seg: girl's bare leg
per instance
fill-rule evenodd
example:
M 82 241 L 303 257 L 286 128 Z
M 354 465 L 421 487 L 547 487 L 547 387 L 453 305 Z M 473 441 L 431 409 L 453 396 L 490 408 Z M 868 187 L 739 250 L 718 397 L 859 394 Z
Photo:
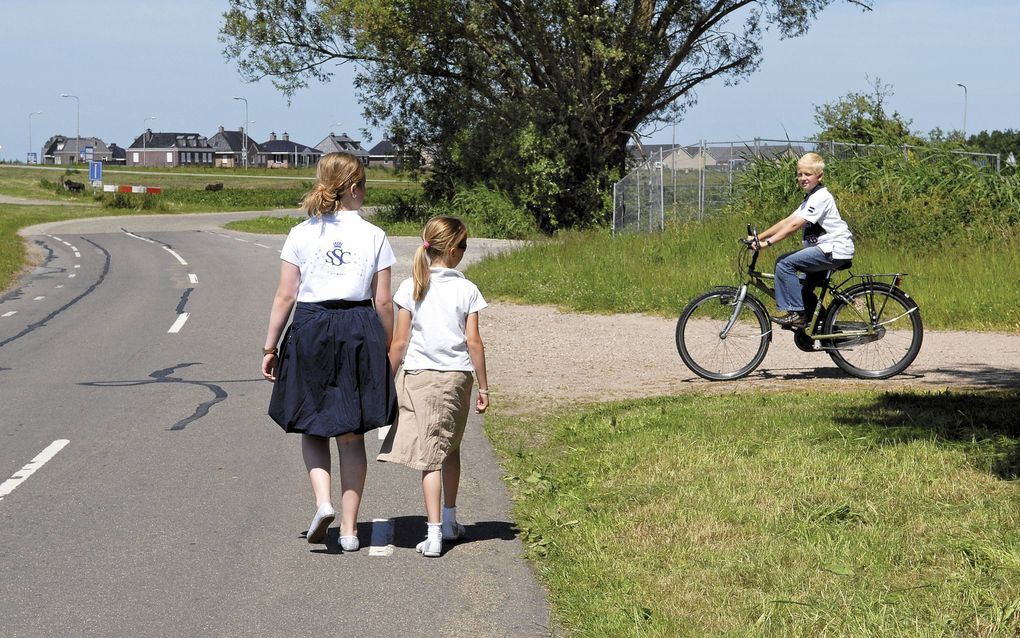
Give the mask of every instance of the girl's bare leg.
M 428 523 L 441 524 L 441 515 L 440 506 L 442 486 L 442 481 L 445 477 L 445 473 L 438 470 L 427 470 L 422 472 L 422 484 L 424 500 Z
M 460 448 L 448 454 L 442 466 L 443 505 L 448 508 L 456 507 L 461 471 L 461 467 Z
M 347 434 L 336 437 L 340 460 L 340 477 L 342 494 L 340 536 L 357 536 L 357 518 L 367 473 L 367 462 L 363 436 L 359 434 Z
M 328 438 L 306 435 L 302 435 L 302 454 L 306 468 L 308 472 L 317 508 L 318 506 L 331 503 L 331 459 Z

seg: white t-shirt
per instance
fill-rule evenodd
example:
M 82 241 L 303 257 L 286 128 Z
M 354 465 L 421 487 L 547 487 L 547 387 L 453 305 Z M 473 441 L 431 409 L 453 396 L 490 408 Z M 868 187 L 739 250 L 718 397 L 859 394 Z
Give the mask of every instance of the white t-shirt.
M 422 302 L 413 300 L 414 282 L 412 278 L 403 280 L 393 298 L 394 303 L 412 314 L 411 334 L 403 365 L 406 370 L 474 371 L 468 351 L 465 334 L 466 321 L 469 314 L 483 310 L 487 304 L 477 287 L 456 270 L 444 268 L 430 268 L 430 285 Z
M 833 259 L 852 259 L 855 249 L 850 229 L 839 213 L 833 196 L 824 186 L 818 185 L 804 200 L 794 213 L 807 221 L 803 231 L 803 247 L 816 245 L 826 253 L 831 253 Z
M 372 281 L 376 273 L 392 265 L 396 260 L 384 231 L 361 218 L 357 211 L 342 211 L 335 214 L 323 214 L 321 218 L 312 217 L 291 229 L 281 252 L 281 259 L 299 267 L 301 273 L 297 302 L 312 302 L 332 300 L 358 301 L 373 297 Z

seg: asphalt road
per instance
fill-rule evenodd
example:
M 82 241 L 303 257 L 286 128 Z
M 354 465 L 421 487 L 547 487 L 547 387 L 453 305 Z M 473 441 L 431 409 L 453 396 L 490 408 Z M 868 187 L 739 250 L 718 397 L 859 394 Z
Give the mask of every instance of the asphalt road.
M 314 508 L 296 437 L 285 434 L 265 415 L 271 387 L 259 374 L 260 352 L 278 272 L 283 236 L 255 236 L 223 230 L 220 225 L 245 213 L 80 220 L 43 225 L 27 232 L 43 263 L 0 298 L 0 636 L 549 636 L 550 618 L 546 597 L 524 559 L 498 466 L 474 414 L 467 431 L 459 512 L 468 536 L 439 559 L 424 559 L 413 550 L 425 531 L 419 472 L 373 461 L 379 438 L 368 436 L 369 472 L 359 524 L 360 553 L 340 553 L 335 524 L 324 545 L 309 545 L 302 537 Z M 398 260 L 393 285 L 407 275 L 414 239 L 392 238 Z M 505 242 L 471 239 L 468 259 L 507 247 Z

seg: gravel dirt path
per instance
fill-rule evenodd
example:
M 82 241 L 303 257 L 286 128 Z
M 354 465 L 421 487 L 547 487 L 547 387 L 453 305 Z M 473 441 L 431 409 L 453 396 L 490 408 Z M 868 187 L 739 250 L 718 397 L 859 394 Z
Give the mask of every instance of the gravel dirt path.
M 920 355 L 904 373 L 884 381 L 863 381 L 845 375 L 825 353 L 806 353 L 797 349 L 788 333 L 777 333 L 761 366 L 747 378 L 730 382 L 708 382 L 688 371 L 675 349 L 675 320 L 638 314 L 596 315 L 562 312 L 553 307 L 494 303 L 482 313 L 482 335 L 486 343 L 487 366 L 495 399 L 512 412 L 531 412 L 575 404 L 696 392 L 706 393 L 792 390 L 801 384 L 810 384 L 813 389 L 864 389 L 887 390 L 901 388 L 936 390 L 951 388 L 1020 388 L 1020 334 L 926 331 Z

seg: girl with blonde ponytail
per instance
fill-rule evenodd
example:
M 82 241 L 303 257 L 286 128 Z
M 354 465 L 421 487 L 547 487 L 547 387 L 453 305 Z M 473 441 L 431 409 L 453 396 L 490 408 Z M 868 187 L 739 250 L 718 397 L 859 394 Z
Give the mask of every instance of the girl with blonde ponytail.
M 262 356 L 262 375 L 274 384 L 268 413 L 284 431 L 302 434 L 302 452 L 317 507 L 306 536 L 309 543 L 320 543 L 337 513 L 332 506 L 330 439 L 335 439 L 340 459 L 341 509 L 339 540 L 343 551 L 358 551 L 357 519 L 367 468 L 364 433 L 395 421 L 397 408 L 393 377 L 387 354 L 393 326 L 390 268 L 396 259 L 384 232 L 358 215 L 365 196 L 365 171 L 359 160 L 346 152 L 323 155 L 317 168 L 317 183 L 302 203 L 309 218 L 291 229 L 281 252 L 281 271 Z M 283 332 L 293 308 L 293 320 Z
M 426 539 L 417 545 L 417 551 L 428 558 L 442 555 L 443 541 L 461 539 L 466 529 L 456 520 L 456 502 L 460 476 L 460 446 L 471 405 L 471 393 L 476 375 L 479 386 L 474 404 L 476 413 L 484 413 L 489 404 L 483 343 L 479 331 L 479 313 L 487 304 L 476 286 L 455 269 L 467 249 L 467 229 L 461 220 L 451 217 L 435 217 L 427 222 L 413 260 L 412 276 L 401 283 L 393 299 L 398 308 L 394 337 L 389 352 L 391 369 L 402 365 L 396 379 L 399 414 L 382 445 L 378 460 L 400 463 L 422 472 L 422 483 L 428 523 Z

